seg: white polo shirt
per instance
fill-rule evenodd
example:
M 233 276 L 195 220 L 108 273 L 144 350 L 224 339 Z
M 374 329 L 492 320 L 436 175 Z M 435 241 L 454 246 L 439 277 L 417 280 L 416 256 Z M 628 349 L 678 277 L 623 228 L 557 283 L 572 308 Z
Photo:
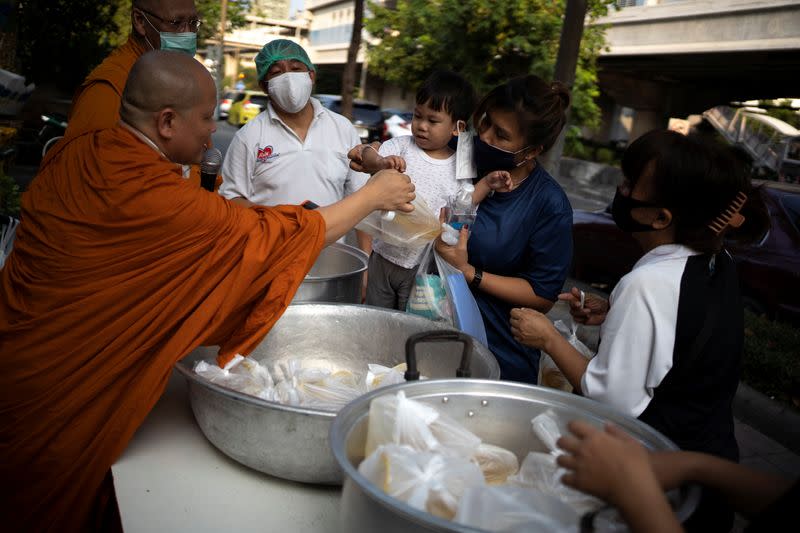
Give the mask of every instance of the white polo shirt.
M 601 340 L 597 354 L 590 362 L 582 379 L 581 386 L 584 396 L 608 404 L 633 417 L 641 415 L 652 400 L 656 389 L 672 367 L 676 333 L 681 282 L 688 258 L 699 253 L 681 244 L 660 245 L 644 255 L 634 266 L 631 272 L 623 277 L 612 292 L 609 299 L 610 308 L 600 330 Z
M 237 132 L 227 151 L 221 172 L 223 180 L 218 192 L 227 199 L 242 197 L 259 205 L 297 205 L 308 199 L 321 206 L 333 204 L 363 186 L 370 176 L 350 170 L 347 153 L 351 148 L 362 143 L 354 127 L 346 118 L 323 107 L 316 98 L 310 98 L 314 115 L 304 142 L 280 118 L 269 103 L 266 109 Z

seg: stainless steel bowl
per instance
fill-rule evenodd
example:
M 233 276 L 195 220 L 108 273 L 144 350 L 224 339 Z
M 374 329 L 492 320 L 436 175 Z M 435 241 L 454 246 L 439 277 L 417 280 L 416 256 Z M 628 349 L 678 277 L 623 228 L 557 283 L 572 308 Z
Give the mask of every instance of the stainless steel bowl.
M 334 412 L 288 406 L 266 401 L 215 385 L 193 372 L 195 361 L 214 359 L 218 347 L 201 347 L 179 362 L 176 367 L 188 380 L 191 406 L 199 426 L 211 443 L 235 460 L 257 470 L 286 479 L 311 483 L 340 484 L 343 476 L 328 446 L 328 431 L 335 416 Z M 392 366 L 405 361 L 406 340 L 409 336 L 429 330 L 455 330 L 412 314 L 358 305 L 314 304 L 292 304 L 251 356 L 269 366 L 295 357 L 311 364 L 329 364 L 356 372 L 364 372 L 368 362 Z M 461 362 L 463 345 L 459 344 L 424 344 L 416 346 L 419 372 L 432 378 L 454 377 Z M 476 378 L 499 379 L 499 366 L 488 348 L 475 341 L 471 349 L 471 371 Z
M 631 417 L 623 415 L 607 406 L 585 398 L 552 389 L 511 382 L 454 379 L 410 382 L 374 391 L 355 400 L 340 411 L 331 427 L 330 441 L 335 458 L 345 474 L 340 516 L 342 531 L 358 532 L 404 533 L 412 531 L 435 531 L 439 532 L 480 531 L 423 512 L 387 495 L 358 472 L 357 467 L 363 459 L 370 402 L 378 396 L 404 391 L 407 397 L 427 403 L 450 416 L 488 443 L 501 446 L 515 453 L 521 460 L 531 451 L 547 451 L 532 433 L 531 418 L 549 410 L 564 434 L 568 422 L 578 418 L 601 428 L 605 422 L 612 422 L 632 435 L 649 448 L 655 450 L 677 450 L 676 446 L 667 438 L 649 426 Z M 678 517 L 682 522 L 695 510 L 700 490 L 695 486 L 668 493 Z
M 340 243 L 335 243 L 323 248 L 314 264 L 295 294 L 292 303 L 310 302 L 361 303 L 361 298 L 363 277 L 368 265 L 368 257 L 366 253 L 355 247 Z

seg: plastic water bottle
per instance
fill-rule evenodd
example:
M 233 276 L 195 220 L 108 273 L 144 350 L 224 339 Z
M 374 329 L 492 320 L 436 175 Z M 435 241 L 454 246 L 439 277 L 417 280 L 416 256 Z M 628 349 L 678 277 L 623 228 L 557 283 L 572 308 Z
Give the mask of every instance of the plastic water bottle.
M 461 183 L 455 196 L 451 200 L 449 208 L 449 214 L 447 222 L 450 226 L 459 231 L 465 226 L 470 227 L 476 219 L 477 209 L 472 201 L 472 194 L 474 191 L 474 186 L 470 183 Z

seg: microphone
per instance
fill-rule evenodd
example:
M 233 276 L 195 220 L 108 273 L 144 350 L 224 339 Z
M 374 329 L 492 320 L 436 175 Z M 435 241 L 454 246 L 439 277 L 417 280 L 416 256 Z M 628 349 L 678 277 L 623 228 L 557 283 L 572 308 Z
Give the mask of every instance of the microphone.
M 220 150 L 212 147 L 207 149 L 200 167 L 201 186 L 205 189 L 213 192 L 216 181 L 223 158 Z

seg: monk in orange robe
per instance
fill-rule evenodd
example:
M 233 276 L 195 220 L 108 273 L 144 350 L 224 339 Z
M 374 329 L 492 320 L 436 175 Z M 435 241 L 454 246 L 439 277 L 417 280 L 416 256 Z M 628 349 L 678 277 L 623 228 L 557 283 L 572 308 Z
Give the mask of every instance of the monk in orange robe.
M 123 90 L 131 68 L 138 58 L 147 51 L 160 48 L 160 38 L 159 31 L 172 32 L 177 30 L 169 26 L 169 21 L 189 21 L 199 19 L 194 0 L 133 0 L 131 12 L 131 32 L 127 41 L 113 52 L 88 75 L 73 97 L 73 101 L 68 120 L 67 137 L 99 129 L 111 128 L 117 125 L 120 117 L 119 109 Z M 188 27 L 177 29 L 181 31 L 197 31 Z
M 21 220 L 14 247 L 0 276 L 0 527 L 6 531 L 87 531 L 108 527 L 101 520 L 111 496 L 110 469 L 165 388 L 175 362 L 200 345 L 221 345 L 218 361 L 222 365 L 237 353 L 247 354 L 257 346 L 284 311 L 323 246 L 336 240 L 374 209 L 412 210 L 413 186 L 406 176 L 392 171 L 376 174 L 361 190 L 338 203 L 311 211 L 298 206 L 242 207 L 182 180 L 178 164 L 197 163 L 214 128 L 215 86 L 204 66 L 183 53 L 159 51 L 144 54 L 132 69 L 123 96 L 120 125 L 66 140 L 47 154 L 41 170 L 23 196 Z
M 122 93 L 130 70 L 138 58 L 147 51 L 160 48 L 161 42 L 159 32 L 192 31 L 196 32 L 197 28 L 190 25 L 188 21 L 199 20 L 194 0 L 135 0 L 132 5 L 131 16 L 131 32 L 127 41 L 113 52 L 89 74 L 73 96 L 65 138 L 82 134 L 94 130 L 115 127 L 119 120 L 119 111 Z M 190 182 L 200 185 L 200 168 L 196 165 L 191 167 Z M 181 21 L 186 24 L 182 27 L 173 27 L 169 21 Z M 221 183 L 221 176 L 216 186 Z

